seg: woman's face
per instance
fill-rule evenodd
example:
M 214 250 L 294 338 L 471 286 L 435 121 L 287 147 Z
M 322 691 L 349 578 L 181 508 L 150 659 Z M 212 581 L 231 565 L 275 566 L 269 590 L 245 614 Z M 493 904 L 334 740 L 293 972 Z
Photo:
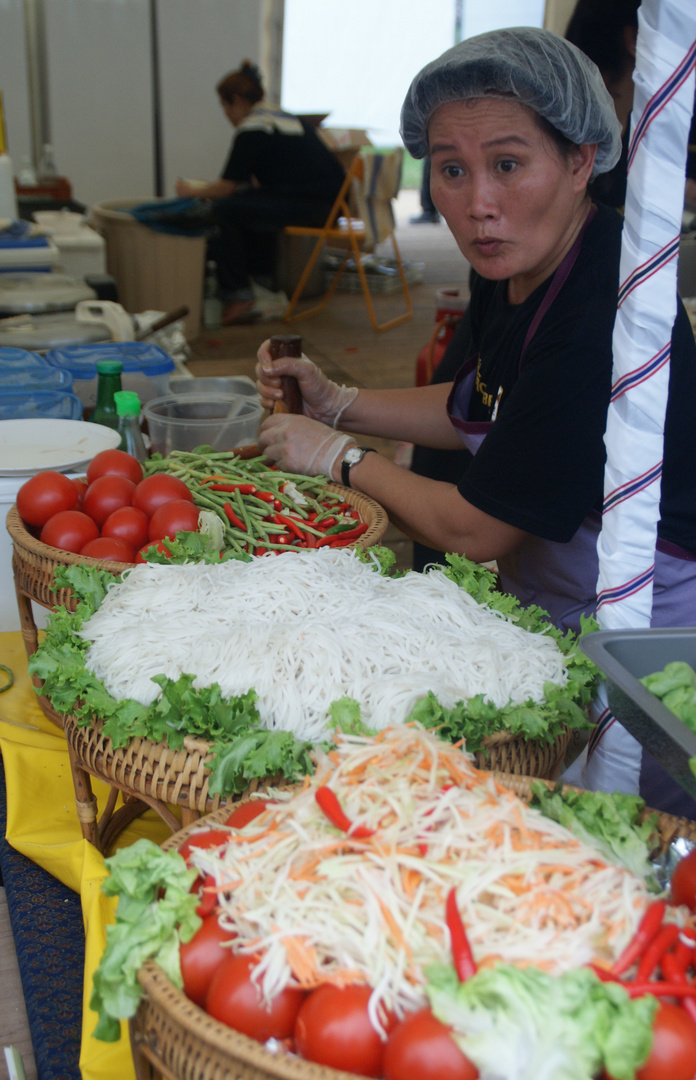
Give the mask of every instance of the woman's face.
M 251 106 L 246 100 L 235 94 L 231 103 L 227 102 L 220 98 L 220 102 L 223 110 L 228 120 L 236 129 L 250 110 Z
M 522 302 L 559 264 L 572 243 L 587 211 L 586 188 L 594 162 L 595 146 L 577 147 L 566 160 L 548 135 L 543 132 L 531 110 L 514 100 L 483 98 L 444 104 L 435 111 L 428 126 L 431 161 L 431 191 L 434 203 L 447 222 L 462 253 L 481 276 L 494 280 L 510 279 L 509 301 Z

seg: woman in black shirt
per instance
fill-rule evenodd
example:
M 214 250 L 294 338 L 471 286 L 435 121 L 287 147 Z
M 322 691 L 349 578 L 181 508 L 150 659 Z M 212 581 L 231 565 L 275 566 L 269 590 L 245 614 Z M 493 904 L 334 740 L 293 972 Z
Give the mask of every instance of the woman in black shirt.
M 254 317 L 251 277 L 267 284 L 275 272 L 278 237 L 286 225 L 322 226 L 346 177 L 341 164 L 306 122 L 276 107 L 263 103 L 264 92 L 259 71 L 246 60 L 240 69 L 225 76 L 216 87 L 223 110 L 236 131 L 221 178 L 212 182 L 180 181 L 175 185 L 178 196 L 213 199 L 213 218 L 217 227 L 209 243 L 209 256 L 216 262 L 221 295 L 225 302 L 223 325 L 249 321 Z

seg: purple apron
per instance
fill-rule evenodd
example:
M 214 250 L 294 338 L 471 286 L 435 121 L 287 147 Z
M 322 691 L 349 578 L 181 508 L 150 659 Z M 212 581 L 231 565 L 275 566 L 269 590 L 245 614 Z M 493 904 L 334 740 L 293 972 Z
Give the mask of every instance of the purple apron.
M 561 543 L 529 535 L 514 552 L 497 560 L 501 589 L 517 597 L 523 605 L 537 604 L 548 613 L 552 622 L 563 630 L 580 631 L 580 614 L 595 614 L 598 571 L 597 539 L 601 528 L 601 513 L 592 509 L 569 542 Z M 658 538 L 656 549 L 651 626 L 696 626 L 696 554 Z M 472 422 L 466 419 L 474 386 L 478 356 L 473 356 L 458 372 L 447 402 L 448 417 L 471 454 L 475 455 L 496 420 Z M 649 805 L 657 809 L 663 806 L 671 812 L 694 816 L 696 806 L 685 792 L 644 752 L 640 772 L 640 793 Z M 593 207 L 573 246 L 559 266 L 527 332 L 520 356 L 518 373 L 529 344 L 542 320 L 565 282 L 578 256 L 585 231 L 596 211 Z M 604 733 L 615 721 L 608 709 L 590 739 L 590 755 Z

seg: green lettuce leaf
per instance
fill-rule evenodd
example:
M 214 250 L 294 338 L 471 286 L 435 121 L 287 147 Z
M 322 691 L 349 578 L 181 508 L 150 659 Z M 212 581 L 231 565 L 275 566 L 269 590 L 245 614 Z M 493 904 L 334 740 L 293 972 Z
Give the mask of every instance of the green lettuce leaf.
M 209 790 L 211 794 L 228 794 L 240 792 L 246 789 L 252 780 L 282 776 L 291 781 L 313 772 L 314 766 L 310 755 L 313 748 L 313 743 L 298 741 L 291 733 L 277 730 L 270 731 L 260 728 L 251 728 L 230 742 L 219 742 L 214 745 L 211 758 L 206 764 L 210 767 Z
M 184 859 L 176 852 L 165 852 L 150 840 L 141 839 L 104 861 L 110 875 L 101 885 L 105 896 L 119 896 L 115 922 L 106 928 L 106 947 L 94 976 L 90 1007 L 100 1016 L 93 1036 L 103 1041 L 116 1042 L 120 1037 L 120 1021 L 134 1015 L 143 994 L 136 974 L 147 959 L 154 959 L 177 988 L 183 986 L 179 958 L 179 942 L 189 940 L 202 922 L 196 911 L 198 897 L 189 891 L 197 875 L 196 869 L 187 869 Z
M 632 1000 L 619 983 L 602 983 L 589 968 L 580 968 L 554 978 L 534 967 L 520 969 L 501 963 L 494 968 L 483 969 L 464 983 L 459 983 L 453 968 L 437 964 L 428 969 L 426 992 L 435 1016 L 452 1027 L 462 1050 L 489 1080 L 592 1080 L 604 1068 L 616 1080 L 631 1080 L 649 1055 L 652 1043 L 652 1023 L 658 1000 L 649 995 Z
M 646 880 L 655 891 L 661 891 L 649 859 L 651 854 L 659 844 L 658 814 L 652 813 L 641 822 L 640 815 L 645 806 L 644 800 L 638 796 L 616 792 L 611 794 L 598 791 L 576 791 L 559 784 L 552 789 L 538 781 L 533 781 L 531 787 L 533 798 L 530 805 L 538 808 L 546 816 L 562 824 L 581 840 L 593 845 L 611 861 L 624 867 Z

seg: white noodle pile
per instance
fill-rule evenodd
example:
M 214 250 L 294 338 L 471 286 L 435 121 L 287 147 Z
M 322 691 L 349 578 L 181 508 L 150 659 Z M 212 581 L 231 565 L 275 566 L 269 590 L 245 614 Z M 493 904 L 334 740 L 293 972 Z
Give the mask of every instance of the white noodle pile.
M 543 701 L 543 682 L 565 683 L 564 659 L 551 637 L 527 632 L 480 604 L 437 569 L 393 579 L 384 577 L 347 550 L 322 549 L 211 565 L 138 565 L 108 593 L 99 610 L 83 625 L 82 636 L 90 642 L 85 661 L 116 699 L 133 698 L 147 705 L 161 693 L 151 677 L 161 673 L 175 680 L 183 673 L 195 674 L 197 688 L 217 682 L 226 698 L 255 689 L 262 725 L 293 732 L 297 737 L 317 741 L 325 736 L 329 704 L 345 695 L 359 701 L 364 722 L 377 730 L 404 721 L 417 700 L 431 690 L 446 708 L 482 692 L 500 708 L 509 702 Z

